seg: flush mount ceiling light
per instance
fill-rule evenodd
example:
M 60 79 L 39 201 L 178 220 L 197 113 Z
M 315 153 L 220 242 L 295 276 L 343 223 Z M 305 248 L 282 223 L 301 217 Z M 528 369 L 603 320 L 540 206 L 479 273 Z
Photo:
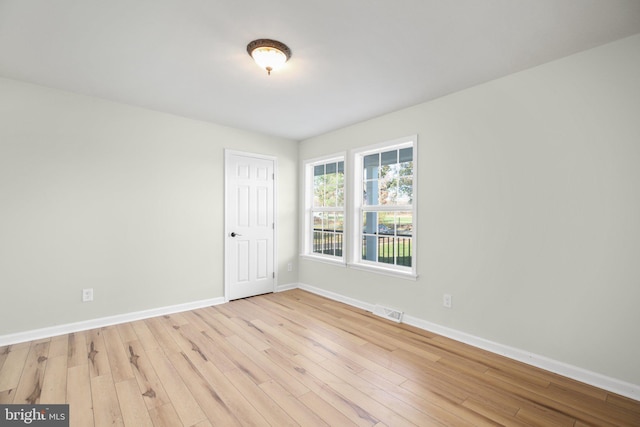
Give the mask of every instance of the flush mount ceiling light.
M 260 67 L 267 70 L 268 75 L 270 75 L 271 71 L 284 65 L 291 56 L 291 51 L 289 47 L 279 41 L 268 39 L 258 39 L 251 42 L 247 46 L 247 52 Z

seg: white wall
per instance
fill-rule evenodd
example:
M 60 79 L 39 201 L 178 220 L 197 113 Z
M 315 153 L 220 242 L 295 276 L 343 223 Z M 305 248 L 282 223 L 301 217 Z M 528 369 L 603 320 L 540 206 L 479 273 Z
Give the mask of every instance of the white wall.
M 301 259 L 299 282 L 372 304 L 383 303 L 403 310 L 409 315 L 640 386 L 640 109 L 640 39 L 638 35 L 426 103 L 301 142 L 301 160 L 418 133 L 419 143 L 419 254 L 417 260 L 419 279 L 414 282 Z M 442 307 L 442 294 L 453 294 L 453 309 Z
M 273 155 L 278 158 L 279 284 L 296 283 L 296 273 L 287 273 L 286 264 L 297 257 L 297 183 L 297 143 L 92 98 L 0 78 L 0 335 L 214 298 L 223 296 L 223 170 L 225 148 Z M 84 286 L 94 288 L 95 302 L 81 303 L 81 290 Z

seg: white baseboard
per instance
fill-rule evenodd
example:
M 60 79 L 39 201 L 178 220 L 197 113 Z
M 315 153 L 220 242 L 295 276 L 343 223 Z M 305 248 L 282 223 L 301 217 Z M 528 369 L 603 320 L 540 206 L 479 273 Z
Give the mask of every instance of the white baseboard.
M 415 327 L 444 336 L 469 345 L 561 375 L 635 400 L 640 400 L 640 385 L 634 384 L 610 377 L 543 356 L 481 338 L 470 334 L 446 327 L 415 317 L 405 314 L 401 322 Z M 374 305 L 306 284 L 299 284 L 299 288 L 349 305 L 373 312 Z
M 298 283 L 289 283 L 291 284 L 287 284 L 277 285 L 275 291 L 276 292 L 281 292 L 289 290 L 296 289 L 300 287 L 300 284 Z
M 118 315 L 94 319 L 39 329 L 22 332 L 0 336 L 0 346 L 4 346 L 56 336 L 71 333 L 109 326 L 117 324 L 139 320 L 207 307 L 224 303 L 225 301 L 224 297 L 216 298 L 174 305 Z
M 303 284 L 299 284 L 299 288 L 328 298 L 337 301 L 368 311 L 372 312 L 376 304 L 371 304 L 352 298 L 336 293 L 319 288 L 309 285 Z

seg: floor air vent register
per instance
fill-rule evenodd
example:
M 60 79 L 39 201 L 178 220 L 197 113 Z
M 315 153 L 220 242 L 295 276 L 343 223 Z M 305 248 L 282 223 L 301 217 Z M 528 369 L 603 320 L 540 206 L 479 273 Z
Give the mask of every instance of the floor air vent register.
M 374 314 L 387 319 L 393 321 L 397 323 L 401 323 L 403 312 L 390 308 L 382 306 L 377 304 L 374 308 L 373 313 Z

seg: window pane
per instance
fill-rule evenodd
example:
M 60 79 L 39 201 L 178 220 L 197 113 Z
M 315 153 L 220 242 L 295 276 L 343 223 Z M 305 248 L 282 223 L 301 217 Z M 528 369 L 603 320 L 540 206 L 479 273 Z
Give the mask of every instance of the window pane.
M 336 190 L 337 192 L 337 177 L 335 173 L 325 175 L 325 192 L 324 207 L 335 207 L 337 201 L 336 197 L 337 195 Z
M 363 200 L 363 204 L 369 206 L 378 204 L 379 197 L 378 190 L 378 180 L 373 180 L 369 181 L 365 181 L 364 185 Z
M 313 252 L 316 253 L 322 253 L 323 247 L 323 241 L 322 236 L 323 238 L 323 234 L 322 232 L 314 231 L 313 236 Z
M 334 235 L 331 233 L 322 233 L 322 253 L 325 254 L 330 255 L 334 255 L 335 245 L 334 239 Z
M 335 228 L 336 232 L 343 232 L 344 230 L 344 215 L 341 213 L 336 213 L 335 216 Z
M 333 251 L 335 256 L 342 256 L 342 250 L 343 234 L 339 233 L 337 233 L 332 235 L 332 239 L 333 239 L 332 243 Z
M 313 194 L 314 192 L 313 207 L 322 207 L 324 204 L 324 175 L 322 174 L 320 175 L 314 175 Z
M 339 169 L 337 174 L 336 187 L 336 207 L 343 207 L 344 205 L 344 171 Z
M 362 259 L 370 261 L 376 261 L 377 247 L 376 248 L 377 242 L 377 236 L 363 236 L 362 245 Z
M 365 212 L 363 215 L 363 233 L 370 234 L 376 234 L 377 222 L 377 212 Z
M 384 172 L 384 178 L 381 178 L 379 182 L 379 205 L 395 205 L 397 201 L 398 191 L 397 187 L 398 183 L 397 175 L 395 165 L 393 166 L 384 166 L 380 169 Z
M 390 264 L 395 264 L 395 238 L 388 236 L 380 236 L 378 239 L 378 262 Z
M 412 250 L 413 252 L 412 243 L 412 239 L 408 237 L 397 237 L 395 246 L 396 258 L 396 265 L 406 266 L 410 267 L 412 264 Z
M 411 237 L 413 233 L 413 225 L 412 212 L 398 212 L 395 214 L 396 224 L 396 235 L 405 237 Z
M 323 229 L 322 218 L 322 213 L 317 212 L 313 212 L 313 226 L 314 230 L 318 231 Z
M 334 231 L 335 229 L 335 213 L 331 212 L 325 212 L 324 214 L 324 218 L 323 222 L 325 231 Z
M 398 196 L 396 200 L 396 205 L 411 205 L 413 202 L 413 177 L 403 177 L 399 179 Z
M 378 175 L 379 158 L 379 154 L 377 153 L 371 155 L 365 156 L 363 160 L 363 180 L 377 179 Z
M 381 153 L 381 163 L 383 166 L 386 165 L 390 165 L 398 163 L 398 150 L 392 150 L 394 151 L 390 151 Z
M 412 162 L 413 158 L 413 147 L 407 147 L 409 148 L 400 149 L 399 152 L 399 162 L 401 163 L 408 162 Z
M 393 235 L 395 230 L 395 214 L 392 212 L 378 212 L 378 234 L 383 235 Z

